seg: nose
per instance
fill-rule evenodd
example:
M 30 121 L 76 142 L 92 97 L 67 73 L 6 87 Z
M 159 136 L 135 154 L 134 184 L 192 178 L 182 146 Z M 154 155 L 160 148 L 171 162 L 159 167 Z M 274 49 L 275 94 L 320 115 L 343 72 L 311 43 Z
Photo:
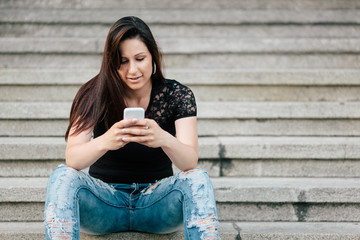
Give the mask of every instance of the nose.
M 132 61 L 130 61 L 129 64 L 128 73 L 131 74 L 135 74 L 137 71 L 137 67 L 136 62 Z

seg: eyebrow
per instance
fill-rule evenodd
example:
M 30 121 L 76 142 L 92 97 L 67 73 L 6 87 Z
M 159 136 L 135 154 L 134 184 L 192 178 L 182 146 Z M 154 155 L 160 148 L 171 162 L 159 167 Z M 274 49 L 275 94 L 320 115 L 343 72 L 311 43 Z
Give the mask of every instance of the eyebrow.
M 134 55 L 135 57 L 143 54 L 146 54 L 146 52 L 141 52 L 139 53 L 138 53 Z M 124 56 L 123 56 L 120 58 L 128 58 Z
M 142 54 L 146 54 L 146 52 L 141 52 L 134 55 L 137 56 Z

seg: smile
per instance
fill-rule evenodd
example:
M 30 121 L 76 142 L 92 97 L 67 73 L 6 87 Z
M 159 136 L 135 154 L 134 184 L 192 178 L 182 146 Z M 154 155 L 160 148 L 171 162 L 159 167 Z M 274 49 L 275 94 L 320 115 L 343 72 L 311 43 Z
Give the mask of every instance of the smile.
M 128 78 L 130 81 L 135 81 L 139 80 L 142 76 L 138 76 L 140 77 Z

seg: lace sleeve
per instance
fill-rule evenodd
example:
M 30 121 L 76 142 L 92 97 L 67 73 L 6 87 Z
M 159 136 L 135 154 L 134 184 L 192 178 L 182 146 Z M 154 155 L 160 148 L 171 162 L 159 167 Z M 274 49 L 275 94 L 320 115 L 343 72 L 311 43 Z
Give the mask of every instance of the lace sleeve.
M 174 110 L 175 116 L 175 120 L 182 118 L 193 116 L 197 116 L 197 109 L 195 97 L 191 89 L 181 84 L 177 83 L 175 83 L 174 94 L 173 92 L 174 97 L 174 101 L 172 102 L 176 105 L 174 106 L 175 112 Z

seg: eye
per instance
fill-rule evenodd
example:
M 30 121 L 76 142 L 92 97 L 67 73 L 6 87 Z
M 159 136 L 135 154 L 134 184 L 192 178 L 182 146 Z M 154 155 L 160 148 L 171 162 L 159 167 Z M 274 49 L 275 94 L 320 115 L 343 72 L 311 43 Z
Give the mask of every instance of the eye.
M 144 60 L 144 57 L 140 58 L 137 58 L 137 61 L 141 61 Z
M 121 64 L 125 64 L 128 63 L 128 60 L 123 60 L 122 59 Z

